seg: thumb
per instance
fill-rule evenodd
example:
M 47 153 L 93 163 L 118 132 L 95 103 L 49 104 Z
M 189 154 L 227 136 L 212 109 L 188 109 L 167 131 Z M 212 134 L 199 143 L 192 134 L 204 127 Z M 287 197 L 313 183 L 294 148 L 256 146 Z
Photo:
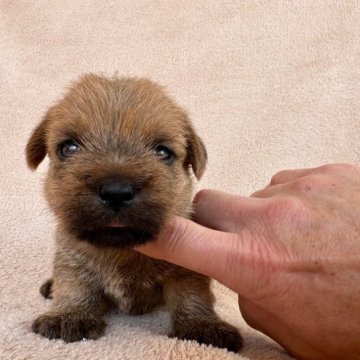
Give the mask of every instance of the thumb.
M 180 217 L 175 217 L 155 241 L 135 248 L 135 250 L 145 255 L 170 262 L 183 267 L 208 276 L 215 279 L 236 292 L 245 296 L 251 296 L 254 289 L 259 284 L 257 280 L 261 275 L 258 267 L 253 265 L 257 263 L 256 258 L 257 254 L 264 253 L 256 250 L 256 246 L 250 242 L 243 239 L 241 234 L 228 233 L 215 230 L 209 229 L 191 221 Z

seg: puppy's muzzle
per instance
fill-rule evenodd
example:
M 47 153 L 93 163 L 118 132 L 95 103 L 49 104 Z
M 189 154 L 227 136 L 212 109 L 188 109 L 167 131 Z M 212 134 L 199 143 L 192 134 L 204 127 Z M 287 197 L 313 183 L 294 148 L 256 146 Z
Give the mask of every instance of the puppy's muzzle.
M 113 211 L 117 211 L 121 208 L 127 207 L 134 201 L 136 194 L 135 188 L 130 184 L 126 182 L 112 182 L 101 185 L 99 189 L 99 197 L 105 206 L 113 210 Z

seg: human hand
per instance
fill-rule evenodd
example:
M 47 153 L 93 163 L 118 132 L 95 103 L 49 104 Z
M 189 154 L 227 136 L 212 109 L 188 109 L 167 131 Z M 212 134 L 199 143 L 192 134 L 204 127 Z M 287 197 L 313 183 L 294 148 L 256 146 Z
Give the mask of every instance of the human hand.
M 211 190 L 200 191 L 196 197 L 194 207 L 197 223 L 177 217 L 156 241 L 136 249 L 147 255 L 168 261 L 207 275 L 219 281 L 239 294 L 239 305 L 243 316 L 249 325 L 268 335 L 281 344 L 293 355 L 301 359 L 360 359 L 360 168 L 353 165 L 326 165 L 319 168 L 283 171 L 273 177 L 269 186 L 248 198 Z

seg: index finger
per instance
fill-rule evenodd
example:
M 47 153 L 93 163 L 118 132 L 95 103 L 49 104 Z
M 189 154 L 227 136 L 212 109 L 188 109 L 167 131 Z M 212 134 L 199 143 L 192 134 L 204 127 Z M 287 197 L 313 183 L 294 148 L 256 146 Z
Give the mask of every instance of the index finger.
M 205 189 L 198 192 L 194 199 L 194 217 L 195 221 L 204 226 L 214 229 L 222 231 L 237 233 L 249 223 L 250 219 L 258 217 L 256 215 L 263 207 L 266 200 L 241 196 L 227 193 L 222 191 Z
M 266 283 L 271 275 L 272 258 L 277 255 L 272 252 L 272 248 L 262 241 L 258 241 L 257 237 L 245 230 L 240 233 L 227 233 L 206 228 L 187 219 L 175 217 L 162 234 L 153 242 L 135 248 L 135 250 L 145 255 L 166 261 L 208 276 L 217 280 L 242 296 L 252 298 L 262 291 L 261 283 Z

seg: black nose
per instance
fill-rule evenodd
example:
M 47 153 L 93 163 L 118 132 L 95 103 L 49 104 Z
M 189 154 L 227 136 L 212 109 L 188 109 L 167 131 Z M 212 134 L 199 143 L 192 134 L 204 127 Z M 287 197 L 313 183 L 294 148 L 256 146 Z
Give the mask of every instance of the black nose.
M 99 196 L 103 203 L 108 207 L 114 210 L 118 210 L 120 208 L 125 207 L 131 204 L 135 197 L 135 189 L 129 183 L 116 182 L 106 184 L 102 185 L 99 190 Z

